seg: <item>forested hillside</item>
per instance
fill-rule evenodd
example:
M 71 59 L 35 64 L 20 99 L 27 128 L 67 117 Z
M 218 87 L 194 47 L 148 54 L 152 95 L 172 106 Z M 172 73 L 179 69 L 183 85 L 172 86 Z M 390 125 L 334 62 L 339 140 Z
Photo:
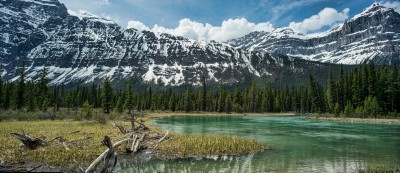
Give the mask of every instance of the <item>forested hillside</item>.
M 109 77 L 104 78 L 103 85 L 79 86 L 71 90 L 65 90 L 63 85 L 48 88 L 47 70 L 43 69 L 40 74 L 40 79 L 35 82 L 25 82 L 25 75 L 21 69 L 19 80 L 13 83 L 0 83 L 0 98 L 2 110 L 47 111 L 49 107 L 58 112 L 60 107 L 71 108 L 87 107 L 103 109 L 106 114 L 112 111 L 121 112 L 134 109 L 141 111 L 142 110 L 182 111 L 187 112 L 197 111 L 218 112 L 236 112 L 240 113 L 255 112 L 286 112 L 309 113 L 332 113 L 337 116 L 366 117 L 375 117 L 384 115 L 397 116 L 400 108 L 400 79 L 397 67 L 377 66 L 373 64 L 367 64 L 352 68 L 347 72 L 341 68 L 338 75 L 329 70 L 327 83 L 318 83 L 310 73 L 308 77 L 308 85 L 295 85 L 277 88 L 269 85 L 262 87 L 257 87 L 255 80 L 250 87 L 241 88 L 237 86 L 220 85 L 218 89 L 208 86 L 203 78 L 202 86 L 196 87 L 187 87 L 184 91 L 171 88 L 155 92 L 150 84 L 146 90 L 135 90 L 131 80 L 124 90 L 114 90 Z M 336 80 L 333 76 L 339 76 Z

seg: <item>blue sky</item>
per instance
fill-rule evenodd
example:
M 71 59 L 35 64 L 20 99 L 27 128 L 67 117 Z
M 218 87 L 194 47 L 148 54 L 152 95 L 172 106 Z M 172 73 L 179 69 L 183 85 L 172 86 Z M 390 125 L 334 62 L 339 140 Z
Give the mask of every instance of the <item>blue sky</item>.
M 176 31 L 176 29 L 182 26 L 203 25 L 203 29 L 208 27 L 208 30 L 195 29 L 190 32 L 202 32 L 204 35 L 198 34 L 198 39 L 211 39 L 203 32 L 207 32 L 214 27 L 221 27 L 230 20 L 234 24 L 239 19 L 245 19 L 240 22 L 245 25 L 249 23 L 254 25 L 253 29 L 269 26 L 272 27 L 284 27 L 297 24 L 297 31 L 305 33 L 319 32 L 330 28 L 350 18 L 375 2 L 374 0 L 60 0 L 70 10 L 77 12 L 83 10 L 97 15 L 103 17 L 109 18 L 115 21 L 123 27 L 128 27 L 128 22 L 131 21 L 130 27 L 136 27 L 142 29 L 154 30 L 154 24 L 157 26 L 155 30 L 162 32 L 174 32 L 184 36 L 188 29 Z M 304 20 L 320 13 L 322 19 L 325 14 L 333 18 L 330 22 L 325 22 L 325 26 L 318 26 L 311 29 L 303 24 Z M 400 5 L 399 1 L 387 0 L 379 2 L 388 4 L 398 9 Z M 253 30 L 242 26 L 246 31 Z M 222 40 L 226 38 L 213 37 Z M 212 27 L 205 26 L 209 23 Z M 321 13 L 325 9 L 325 13 Z

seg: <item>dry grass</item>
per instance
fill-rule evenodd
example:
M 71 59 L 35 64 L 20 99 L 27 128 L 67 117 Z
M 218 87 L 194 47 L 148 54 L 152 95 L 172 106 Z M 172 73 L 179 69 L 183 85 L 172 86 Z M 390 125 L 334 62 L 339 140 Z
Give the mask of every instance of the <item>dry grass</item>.
M 16 121 L 6 122 L 0 122 L 0 157 L 7 163 L 15 163 L 27 161 L 38 162 L 44 162 L 50 165 L 57 166 L 76 165 L 74 158 L 79 164 L 84 165 L 88 164 L 101 154 L 107 147 L 100 145 L 100 141 L 103 139 L 104 135 L 109 135 L 112 139 L 118 136 L 118 131 L 110 125 L 101 125 L 97 123 L 89 121 L 51 121 L 47 120 L 45 121 L 20 122 Z M 91 137 L 93 138 L 80 140 L 69 145 L 70 150 L 66 150 L 58 141 L 54 141 L 51 145 L 33 150 L 23 147 L 19 147 L 20 141 L 9 134 L 12 132 L 24 133 L 33 137 L 38 137 L 45 136 L 49 140 L 61 135 L 69 141 L 80 139 L 87 137 Z M 78 133 L 69 134 L 75 131 L 81 131 Z
M 177 158 L 200 157 L 212 156 L 219 155 L 217 156 L 226 155 L 236 155 L 256 152 L 264 150 L 265 146 L 259 143 L 255 140 L 247 139 L 239 137 L 232 136 L 212 135 L 172 135 L 172 139 L 162 143 L 157 147 L 157 151 L 163 155 L 167 155 L 168 157 Z

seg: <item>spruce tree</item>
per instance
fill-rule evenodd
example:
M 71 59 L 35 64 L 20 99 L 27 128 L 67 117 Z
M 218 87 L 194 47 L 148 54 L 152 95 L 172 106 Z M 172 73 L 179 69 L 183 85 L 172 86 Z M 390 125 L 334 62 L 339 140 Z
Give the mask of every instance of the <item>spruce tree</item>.
M 225 99 L 226 95 L 225 91 L 224 86 L 222 86 L 221 84 L 220 89 L 218 100 L 218 112 L 223 112 L 225 107 Z
M 175 112 L 176 108 L 175 110 L 176 106 L 175 99 L 175 94 L 173 93 L 171 93 L 171 95 L 169 99 L 168 108 L 169 110 Z
M 49 104 L 48 95 L 48 88 L 47 84 L 48 84 L 47 74 L 47 70 L 48 69 L 44 68 L 40 71 L 39 78 L 39 80 L 37 86 L 37 104 L 42 111 L 46 111 Z
M 107 76 L 106 76 L 103 81 L 102 96 L 102 102 L 103 112 L 109 114 L 112 106 L 113 93 L 110 78 Z
M 118 113 L 122 113 L 123 112 L 123 108 L 122 97 L 118 97 L 118 99 L 115 107 L 114 110 L 115 111 Z
M 131 82 L 131 80 L 128 81 L 128 86 L 126 92 L 126 96 L 125 101 L 124 108 L 128 110 L 128 114 L 131 114 L 131 110 L 133 109 L 133 91 L 132 87 L 133 89 Z
M 192 92 L 190 86 L 186 91 L 184 97 L 184 108 L 185 112 L 191 112 L 192 110 L 192 101 L 191 96 L 192 98 Z
M 228 94 L 225 100 L 225 112 L 227 113 L 231 113 L 232 109 L 232 105 L 231 98 L 230 94 Z
M 336 100 L 336 95 L 337 95 L 335 91 L 336 86 L 335 85 L 335 81 L 333 79 L 332 69 L 330 69 L 329 72 L 328 77 L 327 92 L 328 108 L 331 110 L 333 110 L 335 106 Z
M 34 92 L 35 94 L 34 88 L 34 84 L 31 83 L 27 85 L 28 88 L 26 100 L 27 102 L 27 110 L 30 111 L 35 111 L 35 97 Z
M 205 77 L 203 77 L 202 80 L 202 85 L 201 100 L 201 109 L 202 111 L 206 111 L 207 109 L 206 98 L 207 100 L 206 96 L 207 98 L 207 89 Z

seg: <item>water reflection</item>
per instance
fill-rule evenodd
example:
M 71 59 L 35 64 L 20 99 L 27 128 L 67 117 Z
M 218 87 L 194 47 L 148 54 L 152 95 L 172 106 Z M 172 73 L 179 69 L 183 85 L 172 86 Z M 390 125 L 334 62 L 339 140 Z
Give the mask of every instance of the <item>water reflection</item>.
M 256 139 L 271 146 L 271 150 L 261 153 L 235 157 L 224 157 L 216 159 L 166 161 L 154 159 L 149 155 L 140 155 L 136 157 L 125 157 L 120 160 L 117 172 L 353 172 L 358 168 L 381 165 L 392 166 L 400 166 L 400 126 L 393 126 L 324 122 L 307 120 L 302 117 L 176 117 L 174 118 L 154 120 L 158 127 L 165 130 L 171 129 L 175 132 L 189 134 L 218 134 L 239 135 L 248 138 Z

